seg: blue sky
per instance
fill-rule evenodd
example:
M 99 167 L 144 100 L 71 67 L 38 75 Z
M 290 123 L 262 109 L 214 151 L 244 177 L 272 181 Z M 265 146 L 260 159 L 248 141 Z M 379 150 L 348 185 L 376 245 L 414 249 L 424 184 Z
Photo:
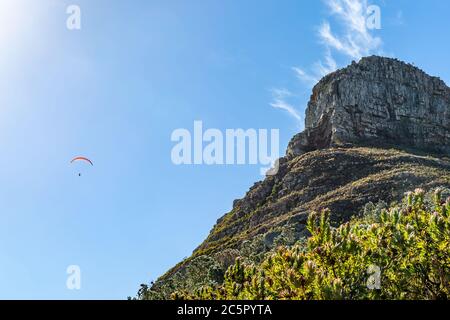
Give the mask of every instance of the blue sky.
M 448 41 L 450 4 L 447 0 L 410 1 L 406 0 L 370 1 L 381 9 L 381 30 L 368 30 L 359 23 L 366 4 L 363 0 L 283 1 L 248 0 L 244 1 L 128 1 L 0 0 L 0 180 L 0 298 L 122 299 L 135 294 L 141 283 L 153 280 L 190 253 L 205 238 L 217 219 L 231 209 L 233 199 L 241 198 L 254 182 L 261 179 L 258 165 L 176 166 L 171 162 L 171 134 L 177 127 L 192 130 L 194 120 L 202 120 L 205 128 L 253 128 L 280 129 L 281 153 L 293 135 L 302 129 L 304 112 L 313 81 L 325 71 L 344 66 L 360 55 L 375 53 L 397 57 L 414 64 L 450 83 L 450 45 Z M 81 290 L 67 290 L 66 267 L 79 264 L 81 271 Z M 66 9 L 71 3 L 81 7 L 81 30 L 68 30 Z M 80 168 L 69 164 L 71 157 L 84 154 L 95 162 L 92 168 Z

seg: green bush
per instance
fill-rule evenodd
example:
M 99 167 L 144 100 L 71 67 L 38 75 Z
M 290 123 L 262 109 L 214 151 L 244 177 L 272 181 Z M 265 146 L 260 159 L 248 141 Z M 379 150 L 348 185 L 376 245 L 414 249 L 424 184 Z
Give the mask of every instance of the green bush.
M 222 284 L 212 285 L 204 285 L 192 291 L 175 291 L 171 297 L 175 299 L 448 299 L 450 295 L 450 198 L 445 199 L 442 188 L 437 190 L 430 196 L 426 197 L 422 189 L 407 194 L 402 204 L 388 209 L 380 209 L 375 207 L 362 217 L 355 219 L 336 228 L 330 227 L 330 212 L 325 210 L 319 214 L 311 213 L 306 226 L 311 234 L 305 245 L 298 244 L 291 247 L 280 246 L 258 264 L 245 263 L 245 259 L 237 259 L 235 263 L 227 269 Z

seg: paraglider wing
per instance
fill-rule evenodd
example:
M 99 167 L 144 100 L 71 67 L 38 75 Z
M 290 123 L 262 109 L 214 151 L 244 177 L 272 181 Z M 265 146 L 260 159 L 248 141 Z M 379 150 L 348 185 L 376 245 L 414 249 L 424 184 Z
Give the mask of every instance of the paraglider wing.
M 92 165 L 93 167 L 93 162 L 89 159 L 85 157 L 79 156 L 74 158 L 71 160 L 71 164 L 72 163 L 76 161 L 85 161 Z

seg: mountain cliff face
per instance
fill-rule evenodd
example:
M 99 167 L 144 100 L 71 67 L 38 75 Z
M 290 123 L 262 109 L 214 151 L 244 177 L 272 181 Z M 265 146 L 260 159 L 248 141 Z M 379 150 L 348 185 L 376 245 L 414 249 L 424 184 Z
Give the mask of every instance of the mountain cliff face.
M 288 155 L 295 156 L 308 151 L 349 143 L 359 143 L 384 145 L 411 146 L 430 151 L 450 153 L 450 90 L 440 78 L 432 77 L 415 67 L 397 60 L 373 56 L 362 59 L 359 63 L 353 62 L 350 66 L 324 77 L 314 88 L 306 113 L 306 130 L 293 138 L 288 149 Z
M 171 290 L 188 287 L 190 283 L 204 279 L 219 281 L 223 272 L 236 256 L 254 257 L 281 243 L 290 244 L 309 235 L 305 225 L 309 212 L 328 208 L 332 211 L 331 220 L 337 225 L 362 212 L 368 203 L 381 204 L 399 201 L 407 191 L 417 188 L 431 189 L 439 186 L 450 187 L 450 89 L 440 79 L 429 76 L 417 68 L 394 59 L 375 57 L 369 57 L 324 77 L 314 88 L 306 113 L 306 130 L 294 137 L 289 144 L 286 156 L 280 159 L 278 173 L 257 183 L 249 190 L 244 198 L 234 201 L 232 210 L 219 219 L 207 238 L 193 253 L 191 257 L 175 266 L 153 284 L 151 291 L 158 293 L 155 297 L 166 297 Z M 193 275 L 195 270 L 203 276 L 197 278 Z M 228 263 L 224 257 L 225 251 L 228 255 Z M 216 274 L 211 276 L 211 270 L 216 270 Z

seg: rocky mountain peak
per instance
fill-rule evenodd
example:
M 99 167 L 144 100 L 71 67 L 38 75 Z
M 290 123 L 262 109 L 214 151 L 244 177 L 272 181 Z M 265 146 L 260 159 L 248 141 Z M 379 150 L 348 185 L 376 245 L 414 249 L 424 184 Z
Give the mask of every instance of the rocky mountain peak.
M 325 76 L 314 88 L 306 111 L 305 130 L 294 137 L 289 144 L 287 152 L 288 157 L 300 155 L 306 152 L 335 146 L 358 145 L 385 145 L 406 146 L 446 154 L 450 154 L 450 88 L 439 78 L 430 76 L 418 68 L 396 59 L 374 56 L 361 58 L 358 63 L 354 62 L 347 67 Z
M 222 262 L 232 260 L 237 256 L 254 262 L 280 244 L 291 245 L 309 236 L 306 226 L 309 213 L 329 209 L 331 220 L 335 226 L 363 213 L 370 207 L 384 208 L 387 204 L 400 202 L 406 192 L 418 188 L 430 190 L 440 187 L 450 188 L 450 90 L 442 80 L 428 75 L 416 67 L 394 59 L 371 56 L 363 59 L 326 76 L 315 86 L 306 111 L 306 129 L 292 138 L 288 147 L 287 156 L 280 158 L 278 172 L 253 185 L 242 199 L 235 200 L 231 211 L 219 218 L 206 239 L 194 251 L 192 255 L 172 268 L 156 281 L 150 290 L 156 297 L 167 298 L 175 289 L 189 291 L 193 283 L 198 285 L 212 281 L 209 275 L 226 272 Z

